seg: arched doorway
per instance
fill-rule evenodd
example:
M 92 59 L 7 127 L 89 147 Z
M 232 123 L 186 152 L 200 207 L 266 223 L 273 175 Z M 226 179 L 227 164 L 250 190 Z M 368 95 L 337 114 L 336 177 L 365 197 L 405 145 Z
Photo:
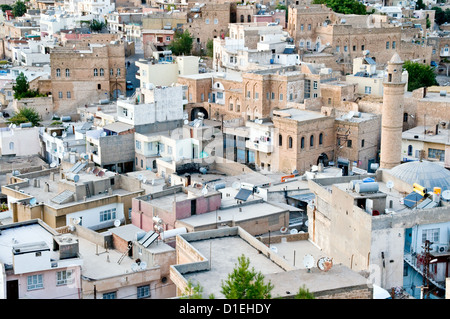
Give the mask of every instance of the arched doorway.
M 323 163 L 324 166 L 328 166 L 329 160 L 329 159 L 326 153 L 321 153 L 319 156 L 317 162 L 317 166 L 319 163 Z
M 198 118 L 199 117 L 199 113 L 203 113 L 203 117 L 204 119 L 208 119 L 208 114 L 207 110 L 203 107 L 196 107 L 192 109 L 191 114 L 191 120 L 194 120 Z

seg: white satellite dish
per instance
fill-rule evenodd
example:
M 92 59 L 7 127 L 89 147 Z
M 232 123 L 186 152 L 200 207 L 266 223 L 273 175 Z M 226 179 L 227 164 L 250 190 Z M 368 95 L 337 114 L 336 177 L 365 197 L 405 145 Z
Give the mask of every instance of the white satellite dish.
M 450 190 L 446 190 L 442 192 L 441 196 L 444 201 L 450 201 Z
M 81 220 L 80 218 L 75 218 L 74 220 L 73 218 L 73 223 L 77 225 L 80 224 Z
M 304 256 L 303 263 L 304 267 L 310 272 L 310 269 L 313 268 L 314 264 L 314 257 L 312 255 L 308 254 Z
M 232 188 L 238 190 L 240 189 L 241 185 L 238 181 L 236 181 L 232 183 Z
M 121 221 L 118 219 L 117 218 L 114 222 L 114 226 L 117 227 L 119 227 L 121 225 Z
M 32 198 L 30 201 L 30 205 L 35 205 L 36 203 L 36 198 Z
M 205 197 L 208 193 L 208 190 L 205 186 L 202 190 L 202 193 Z
M 52 162 L 49 166 L 52 168 L 56 167 L 57 164 L 54 162 Z
M 143 178 L 142 182 L 145 184 L 146 184 L 147 180 L 146 178 Z
M 332 261 L 332 259 L 328 257 L 320 257 L 317 263 L 317 267 L 321 270 L 326 272 L 326 271 L 330 270 L 333 264 Z
M 53 137 L 56 137 L 57 135 L 56 131 L 55 133 L 54 131 L 52 134 Z
M 294 228 L 290 230 L 290 234 L 297 234 L 298 232 L 298 230 Z
M 394 187 L 394 182 L 393 181 L 389 181 L 386 183 L 386 187 L 390 190 Z
M 67 133 L 65 132 L 63 132 L 62 135 L 63 138 L 67 137 Z
M 190 122 L 186 119 L 184 121 L 185 126 L 186 125 Z
M 137 271 L 138 271 L 140 267 L 139 266 L 137 263 L 132 263 L 131 265 L 131 269 L 136 272 Z
M 141 261 L 143 262 L 140 262 L 139 266 L 141 270 L 145 270 L 147 267 L 147 263 L 145 261 Z

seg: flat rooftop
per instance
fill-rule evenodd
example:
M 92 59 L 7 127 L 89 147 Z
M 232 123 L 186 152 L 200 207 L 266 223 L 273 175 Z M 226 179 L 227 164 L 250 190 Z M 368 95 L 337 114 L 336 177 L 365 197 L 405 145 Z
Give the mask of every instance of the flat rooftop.
M 311 111 L 307 110 L 303 110 L 291 108 L 292 109 L 285 109 L 278 111 L 274 111 L 274 115 L 278 115 L 278 114 L 282 115 L 279 117 L 288 118 L 300 122 L 318 119 L 327 118 L 319 112 Z
M 442 144 L 450 144 L 450 129 L 438 129 L 438 134 L 424 134 L 425 128 L 424 126 L 417 126 L 413 128 L 403 132 L 402 135 L 402 139 L 407 140 L 411 140 Z M 436 128 L 432 126 L 426 126 L 427 131 L 431 131 L 435 132 Z

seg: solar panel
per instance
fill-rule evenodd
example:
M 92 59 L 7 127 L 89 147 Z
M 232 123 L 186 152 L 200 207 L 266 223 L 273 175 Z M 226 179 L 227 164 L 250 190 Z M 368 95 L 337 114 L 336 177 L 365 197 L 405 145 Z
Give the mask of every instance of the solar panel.
M 150 236 L 144 236 L 145 240 L 143 240 L 141 244 L 146 248 L 152 244 L 159 236 L 159 234 L 155 232 L 152 232 L 148 235 Z
M 421 201 L 423 198 L 423 196 L 422 195 L 415 192 L 412 192 L 404 198 L 404 205 L 410 208 L 411 208 L 417 205 L 417 203 Z
M 251 194 L 252 194 L 252 190 L 244 189 L 240 189 L 236 196 L 235 195 L 235 199 L 246 201 Z

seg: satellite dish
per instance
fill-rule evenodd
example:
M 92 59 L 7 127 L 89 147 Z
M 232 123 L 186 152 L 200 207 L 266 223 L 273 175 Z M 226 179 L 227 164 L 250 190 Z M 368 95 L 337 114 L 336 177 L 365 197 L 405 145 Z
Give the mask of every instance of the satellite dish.
M 67 137 L 67 133 L 65 132 L 63 132 L 62 135 L 63 138 Z
M 142 181 L 143 179 L 143 175 L 141 174 L 138 175 L 138 180 Z
M 35 205 L 36 203 L 36 198 L 32 198 L 30 201 L 30 205 Z
M 73 218 L 73 223 L 77 225 L 80 224 L 81 220 L 80 218 L 75 218 L 74 220 Z
M 139 266 L 137 263 L 132 263 L 131 265 L 131 269 L 134 271 L 138 271 L 140 267 Z
M 54 162 L 53 161 L 50 165 L 51 169 L 52 168 L 56 167 L 56 163 Z
M 202 193 L 205 197 L 208 193 L 208 190 L 205 186 L 202 190 Z
M 186 119 L 184 121 L 185 126 L 186 125 L 190 122 Z
M 314 264 L 314 259 L 312 255 L 308 254 L 304 256 L 303 263 L 304 267 L 310 272 L 310 269 L 313 268 Z
M 56 131 L 55 133 L 54 131 L 52 134 L 53 137 L 56 137 L 57 135 Z
M 450 201 L 450 190 L 446 190 L 442 192 L 441 196 L 444 201 Z
M 290 232 L 290 234 L 297 234 L 298 232 L 298 230 L 294 228 L 295 229 L 291 229 Z
M 326 272 L 326 271 L 330 270 L 333 264 L 332 261 L 332 259 L 328 257 L 320 257 L 317 263 L 317 267 L 321 270 Z
M 232 188 L 238 190 L 240 189 L 241 185 L 239 182 L 236 181 L 232 183 Z
M 118 219 L 117 218 L 114 222 L 114 226 L 117 227 L 119 227 L 121 225 L 121 221 Z
M 283 226 L 282 228 L 281 226 L 280 232 L 282 233 L 286 233 L 288 230 L 288 228 Z
M 140 262 L 139 266 L 141 270 L 145 270 L 147 267 L 147 263 L 145 261 L 141 261 L 143 262 Z
M 390 190 L 394 187 L 394 182 L 393 181 L 389 181 L 386 183 L 386 187 Z
M 146 178 L 143 178 L 142 182 L 145 184 L 146 184 L 147 180 Z

